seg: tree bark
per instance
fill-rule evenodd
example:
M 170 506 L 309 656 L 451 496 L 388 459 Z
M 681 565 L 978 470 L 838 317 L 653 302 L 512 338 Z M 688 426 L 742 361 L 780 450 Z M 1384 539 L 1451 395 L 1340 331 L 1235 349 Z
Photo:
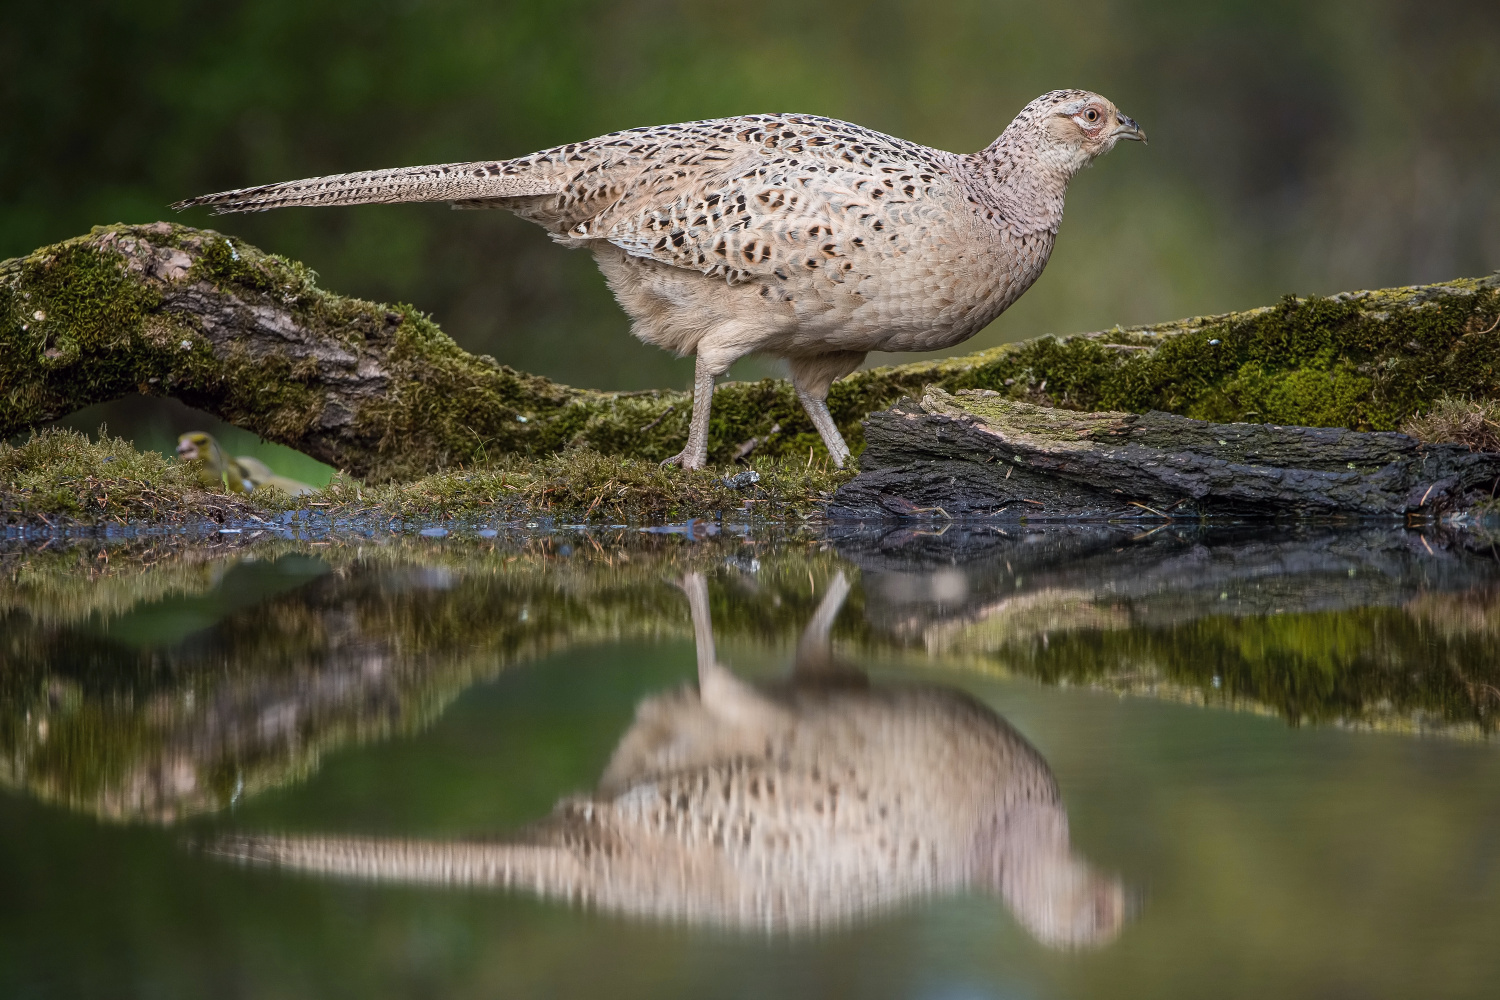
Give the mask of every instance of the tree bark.
M 1136 518 L 1395 516 L 1452 509 L 1489 496 L 1500 481 L 1500 454 L 1473 452 L 1459 445 L 1424 445 L 1400 433 L 1239 423 L 1218 424 L 1157 412 L 1140 415 L 1117 412 L 1080 413 L 1017 402 L 983 390 L 951 394 L 931 386 L 922 398 L 873 415 L 868 419 L 861 475 L 839 489 L 829 513 L 835 519 L 872 519 L 993 517 L 1014 520 L 1102 520 Z

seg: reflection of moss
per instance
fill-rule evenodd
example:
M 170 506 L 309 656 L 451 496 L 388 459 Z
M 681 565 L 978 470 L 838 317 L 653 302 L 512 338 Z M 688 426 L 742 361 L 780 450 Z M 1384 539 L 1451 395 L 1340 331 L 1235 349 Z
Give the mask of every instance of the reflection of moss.
M 1074 632 L 1095 629 L 1117 629 L 1129 626 L 1129 612 L 1121 606 L 1098 602 L 1092 591 L 1081 589 L 1058 590 L 1044 589 L 1016 595 L 980 609 L 970 616 L 930 626 L 921 632 L 927 648 L 934 652 L 960 651 L 971 654 L 992 652 L 1058 632 Z
M 41 551 L 0 549 L 0 612 L 22 612 L 35 624 L 53 627 L 76 623 L 88 619 L 104 624 L 143 604 L 200 595 L 217 586 L 224 572 L 237 563 L 234 541 L 184 543 L 171 538 L 156 538 L 112 546 L 60 545 Z
M 737 540 L 685 545 L 635 536 L 627 546 L 577 550 L 545 537 L 509 547 L 478 543 L 436 546 L 417 540 L 320 548 L 277 540 L 227 553 L 206 573 L 199 553 L 140 545 L 149 567 L 118 550 L 103 575 L 70 554 L 45 554 L 0 582 L 0 781 L 106 816 L 164 820 L 222 807 L 234 796 L 286 783 L 309 773 L 324 750 L 351 740 L 379 739 L 425 726 L 459 692 L 513 664 L 579 643 L 692 636 L 686 602 L 670 581 L 689 567 L 709 569 L 726 559 L 759 560 L 758 570 L 713 604 L 715 621 L 724 633 L 788 642 L 805 624 L 832 573 L 836 557 L 794 545 L 774 555 Z M 211 591 L 226 579 L 225 568 L 249 553 L 263 560 L 314 552 L 335 570 L 317 581 L 225 615 L 184 646 L 121 645 L 90 624 L 131 611 L 142 619 L 155 606 Z M 94 603 L 71 582 L 78 575 L 103 584 L 114 596 Z M 147 605 L 129 608 L 129 583 L 139 582 Z M 859 618 L 845 616 L 843 629 L 858 628 Z
M 814 541 L 765 543 L 723 537 L 692 543 L 627 531 L 593 544 L 581 536 L 554 535 L 490 541 L 398 538 L 326 546 L 272 539 L 221 545 L 216 553 L 159 540 L 112 547 L 103 561 L 95 545 L 0 554 L 0 781 L 101 815 L 164 819 L 221 807 L 233 797 L 293 781 L 312 771 L 322 751 L 344 742 L 377 739 L 423 727 L 465 688 L 514 664 L 583 643 L 691 638 L 687 603 L 671 582 L 689 568 L 710 572 L 713 622 L 719 642 L 789 645 L 806 624 L 842 561 Z M 1129 600 L 1072 588 L 1027 592 L 982 608 L 980 621 L 939 622 L 917 632 L 890 620 L 870 621 L 857 588 L 834 626 L 835 640 L 852 660 L 903 654 L 915 640 L 946 661 L 1012 669 L 1048 683 L 1084 684 L 1277 713 L 1287 718 L 1463 733 L 1489 731 L 1500 704 L 1500 668 L 1491 652 L 1500 627 L 1500 591 L 1425 592 L 1402 607 L 1239 618 L 1177 607 L 1189 620 L 1166 624 Z M 265 585 L 263 600 L 245 607 L 215 588 L 245 589 L 228 570 L 250 558 L 277 567 L 290 557 L 300 565 L 290 593 Z M 188 643 L 147 642 L 142 623 L 184 600 L 215 612 Z M 109 638 L 122 617 L 136 622 L 130 643 Z M 314 579 L 306 572 L 309 555 L 330 569 Z
M 1473 640 L 1493 643 L 1500 639 L 1500 591 L 1493 588 L 1455 593 L 1424 593 L 1408 602 L 1404 610 L 1422 629 L 1434 633 L 1445 641 Z
M 1471 726 L 1492 733 L 1500 706 L 1500 662 L 1493 654 L 1493 632 L 1500 627 L 1500 608 L 1493 596 L 1477 603 L 1474 594 L 1430 594 L 1420 597 L 1409 609 L 1367 608 L 1335 612 L 1242 617 L 1212 615 L 1170 626 L 1056 632 L 1007 647 L 997 656 L 1004 663 L 1048 683 L 1088 683 L 1126 690 L 1148 690 L 1159 684 L 1196 691 L 1209 703 L 1246 702 L 1267 707 L 1293 722 L 1349 722 L 1385 726 Z

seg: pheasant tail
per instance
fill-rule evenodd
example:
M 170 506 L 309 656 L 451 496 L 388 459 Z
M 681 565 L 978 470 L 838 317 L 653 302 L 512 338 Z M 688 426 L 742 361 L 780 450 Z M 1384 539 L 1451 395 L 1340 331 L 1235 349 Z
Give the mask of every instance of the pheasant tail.
M 171 207 L 177 210 L 198 206 L 211 206 L 216 214 L 265 211 L 285 207 L 445 201 L 474 203 L 550 194 L 561 190 L 561 180 L 539 176 L 515 161 L 477 161 L 347 173 L 250 187 L 200 196 L 175 203 Z
M 211 854 L 257 865 L 369 881 L 445 885 L 487 885 L 525 889 L 546 897 L 573 898 L 583 891 L 588 874 L 570 852 L 554 846 L 506 843 L 424 841 L 349 837 L 232 836 L 209 843 L 205 849 Z

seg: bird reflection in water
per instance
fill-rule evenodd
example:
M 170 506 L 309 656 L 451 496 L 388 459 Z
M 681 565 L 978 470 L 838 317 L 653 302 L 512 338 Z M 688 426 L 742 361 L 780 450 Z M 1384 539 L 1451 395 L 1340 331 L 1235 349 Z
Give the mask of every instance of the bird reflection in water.
M 644 699 L 593 794 L 563 799 L 549 817 L 504 841 L 423 841 L 321 836 L 232 836 L 213 844 L 212 852 L 241 860 L 320 874 L 393 882 L 502 886 L 634 916 L 791 933 L 842 925 L 922 899 L 973 891 L 997 894 L 1035 938 L 1050 946 L 1095 946 L 1112 940 L 1125 920 L 1125 892 L 1119 880 L 1097 872 L 1070 850 L 1067 819 L 1055 779 L 1043 757 L 997 714 L 964 693 L 934 685 L 871 685 L 863 673 L 832 657 L 828 632 L 850 588 L 840 573 L 804 633 L 790 675 L 778 684 L 752 687 L 716 659 L 705 578 L 691 573 L 683 580 L 695 628 L 699 684 Z

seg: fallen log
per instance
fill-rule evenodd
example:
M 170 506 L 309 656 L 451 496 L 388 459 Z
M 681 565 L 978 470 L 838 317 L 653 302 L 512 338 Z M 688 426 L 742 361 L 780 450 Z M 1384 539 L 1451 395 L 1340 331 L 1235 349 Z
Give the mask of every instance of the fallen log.
M 1165 413 L 1075 412 L 1014 401 L 981 389 L 952 394 L 930 386 L 919 402 L 908 401 L 869 417 L 860 475 L 839 489 L 828 513 L 832 519 L 952 519 L 976 517 L 1030 520 L 1102 520 L 1137 518 L 1396 516 L 1458 508 L 1492 496 L 1500 480 L 1500 453 L 1476 452 L 1458 444 L 1425 445 L 1401 433 L 1243 423 L 1213 423 Z
M 113 225 L 0 264 L 0 442 L 88 406 L 135 392 L 172 397 L 369 481 L 407 480 L 448 467 L 484 465 L 498 455 L 547 456 L 578 446 L 621 458 L 660 460 L 677 452 L 686 434 L 691 402 L 683 392 L 610 393 L 571 388 L 464 351 L 418 310 L 343 297 L 319 288 L 311 270 L 220 233 L 162 222 L 144 226 Z M 1015 399 L 1082 410 L 1167 411 L 1221 422 L 1247 420 L 1389 431 L 1440 397 L 1500 399 L 1500 275 L 1431 285 L 1307 298 L 1288 296 L 1275 306 L 1061 338 L 1051 336 L 951 359 L 861 371 L 833 385 L 829 409 L 856 454 L 863 445 L 860 421 L 931 383 L 948 390 L 989 389 Z M 710 460 L 721 465 L 752 449 L 754 457 L 803 456 L 820 441 L 784 379 L 722 385 L 714 399 Z

